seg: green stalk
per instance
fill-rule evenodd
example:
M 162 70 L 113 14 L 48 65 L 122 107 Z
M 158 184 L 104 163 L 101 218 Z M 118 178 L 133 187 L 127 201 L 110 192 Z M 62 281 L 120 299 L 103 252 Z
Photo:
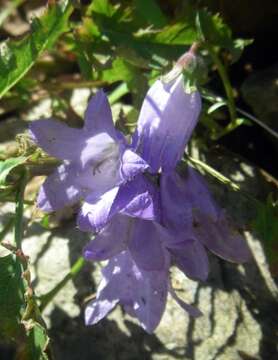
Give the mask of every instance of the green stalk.
M 23 220 L 24 198 L 24 192 L 27 182 L 27 173 L 25 169 L 24 168 L 19 184 L 19 186 L 16 192 L 15 200 L 16 204 L 15 209 L 15 214 L 14 225 L 15 227 L 14 232 L 14 236 L 16 247 L 21 250 L 21 245 L 23 230 Z
M 226 128 L 223 133 L 218 137 L 220 137 L 231 130 L 233 130 L 237 125 L 236 121 L 237 117 L 236 105 L 235 102 L 234 98 L 233 91 L 230 80 L 225 67 L 221 60 L 220 59 L 217 53 L 211 45 L 207 44 L 205 46 L 209 52 L 209 53 L 217 68 L 219 75 L 221 79 L 226 93 L 227 99 L 227 104 L 231 120 L 231 122 Z
M 40 299 L 41 303 L 40 308 L 41 313 L 46 307 L 60 291 L 65 285 L 79 273 L 86 263 L 84 258 L 83 257 L 79 257 L 72 267 L 67 275 L 51 290 L 47 293 L 41 296 Z

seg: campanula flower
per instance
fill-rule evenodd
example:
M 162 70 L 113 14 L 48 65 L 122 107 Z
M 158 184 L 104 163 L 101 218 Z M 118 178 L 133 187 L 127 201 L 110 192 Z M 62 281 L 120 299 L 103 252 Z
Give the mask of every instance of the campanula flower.
M 201 109 L 201 99 L 198 91 L 185 92 L 184 77 L 182 73 L 182 68 L 178 62 L 174 69 L 179 68 L 174 77 L 166 80 L 160 79 L 153 84 L 147 93 L 141 109 L 137 125 L 137 130 L 134 136 L 134 145 L 138 153 L 149 165 L 152 172 L 156 173 L 161 168 L 165 173 L 173 170 L 181 159 L 188 141 L 196 125 Z
M 100 90 L 91 100 L 86 111 L 83 129 L 72 128 L 54 119 L 44 119 L 33 122 L 30 127 L 31 137 L 46 153 L 63 161 L 61 165 L 46 179 L 40 190 L 37 202 L 39 207 L 46 212 L 54 211 L 76 202 L 80 199 L 90 195 L 90 199 L 97 199 L 107 191 L 133 178 L 148 167 L 147 163 L 136 154 L 127 144 L 124 137 L 114 128 L 110 106 L 104 92 Z
M 91 325 L 95 324 L 105 317 L 118 303 L 122 305 L 127 313 L 138 318 L 141 325 L 147 332 L 152 333 L 158 325 L 160 321 L 165 309 L 168 291 L 169 291 L 177 302 L 187 311 L 193 316 L 197 317 L 201 315 L 199 310 L 185 303 L 177 297 L 169 282 L 169 257 L 166 256 L 167 260 L 164 267 L 158 271 L 145 271 L 139 268 L 128 251 L 124 251 L 111 258 L 106 267 L 102 268 L 102 279 L 97 292 L 96 299 L 90 302 L 87 306 L 85 312 L 85 321 L 87 325 Z

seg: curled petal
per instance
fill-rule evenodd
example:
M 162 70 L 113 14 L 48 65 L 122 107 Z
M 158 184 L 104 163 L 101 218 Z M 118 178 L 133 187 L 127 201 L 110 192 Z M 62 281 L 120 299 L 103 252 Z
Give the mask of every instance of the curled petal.
M 77 175 L 77 171 L 75 167 L 71 165 L 62 164 L 55 170 L 53 174 L 49 175 L 41 187 L 38 195 L 37 202 L 38 207 L 44 211 L 49 212 L 58 210 L 68 205 L 72 205 L 79 200 L 81 192 L 79 187 L 74 181 Z
M 122 213 L 134 217 L 138 217 L 143 219 L 152 220 L 157 219 L 159 215 L 158 195 L 156 188 L 142 176 L 137 176 L 134 180 L 121 185 L 110 190 L 100 197 L 90 196 L 87 197 L 79 215 L 78 222 L 80 229 L 84 231 L 99 231 L 117 213 Z
M 78 216 L 78 225 L 81 231 L 100 231 L 106 224 L 115 213 L 115 212 L 111 211 L 114 202 L 120 187 L 116 187 L 104 193 L 100 198 L 96 198 L 90 195 L 86 198 L 86 200 L 83 204 Z
M 139 117 L 136 137 L 137 141 L 137 149 L 139 153 L 151 166 L 153 172 L 157 172 L 161 166 L 164 171 L 172 171 L 181 158 L 187 143 L 197 122 L 201 107 L 201 102 L 200 95 L 197 91 L 190 94 L 185 93 L 183 82 L 183 76 L 181 75 L 175 80 L 168 83 L 164 83 L 160 80 L 156 81 L 149 90 L 144 100 Z
M 149 166 L 143 159 L 130 149 L 126 149 L 123 153 L 122 155 L 121 162 L 122 162 L 121 167 L 121 174 L 123 179 L 126 180 L 130 180 L 136 176 L 138 174 L 145 171 Z

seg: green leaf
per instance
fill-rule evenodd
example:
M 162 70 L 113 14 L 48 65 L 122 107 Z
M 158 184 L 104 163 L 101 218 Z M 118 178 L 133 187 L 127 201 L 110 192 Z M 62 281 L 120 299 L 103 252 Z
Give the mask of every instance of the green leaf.
M 146 33 L 143 38 L 149 37 L 152 42 L 162 44 L 181 45 L 190 45 L 197 40 L 196 30 L 184 19 L 184 21 L 178 22 L 172 25 L 168 25 L 163 28 L 158 32 Z
M 120 22 L 118 20 L 117 14 L 112 17 L 103 16 L 102 14 L 93 13 L 93 20 L 98 27 L 101 34 L 105 35 L 109 40 L 110 44 L 110 56 L 111 54 L 111 48 L 115 47 L 116 54 L 137 67 L 141 67 L 145 68 L 156 67 L 160 68 L 170 62 L 168 61 L 176 60 L 181 54 L 185 52 L 185 48 L 184 45 L 173 45 L 169 43 L 158 43 L 155 39 L 155 34 L 153 37 L 149 34 L 142 33 L 135 35 L 130 31 L 128 23 Z
M 49 342 L 49 338 L 47 335 L 46 329 L 38 323 L 36 322 L 30 321 L 28 325 L 26 327 L 28 328 L 27 335 L 27 341 L 26 346 L 24 351 L 24 355 L 26 359 L 39 360 L 47 360 L 48 358 L 47 354 L 45 352 Z
M 90 6 L 89 5 L 88 11 L 89 15 L 91 12 L 96 12 L 110 17 L 111 16 L 116 12 L 116 8 L 111 5 L 109 1 L 110 0 L 94 0 Z
M 210 114 L 214 112 L 219 109 L 219 108 L 227 105 L 226 101 L 219 101 L 215 103 L 208 108 L 207 113 L 208 114 Z
M 277 250 L 278 246 L 278 203 L 274 202 L 271 195 L 270 195 L 267 200 L 265 204 L 263 203 L 257 206 L 257 215 L 253 225 L 255 229 L 263 240 L 267 256 L 268 256 L 271 265 L 278 265 L 278 254 Z
M 211 13 L 204 9 L 203 9 L 198 12 L 196 19 L 196 24 L 199 35 L 202 41 L 206 41 L 210 43 L 210 45 L 214 45 L 219 46 L 223 48 L 231 48 L 233 45 L 232 33 L 230 28 L 225 24 L 219 14 L 212 15 Z
M 251 39 L 233 39 L 232 32 L 229 26 L 222 19 L 219 14 L 212 15 L 208 10 L 202 9 L 197 13 L 196 20 L 196 26 L 199 37 L 201 41 L 207 41 L 211 45 L 226 49 L 231 53 L 233 62 L 237 61 L 240 57 L 244 48 L 252 43 L 254 41 Z
M 23 311 L 25 306 L 24 301 L 24 288 L 21 276 L 21 266 L 14 255 L 9 255 L 4 257 L 0 258 L 0 329 L 0 338 L 8 341 L 18 337 L 23 327 L 20 322 Z
M 5 184 L 6 178 L 12 169 L 13 169 L 19 165 L 21 165 L 26 159 L 26 157 L 19 157 L 15 158 L 10 158 L 4 161 L 0 161 L 0 186 L 2 186 Z
M 156 2 L 155 0 L 134 0 L 135 7 L 138 12 L 147 22 L 155 27 L 162 27 L 166 25 L 167 23 L 167 19 L 166 17 L 162 12 L 159 6 Z
M 48 7 L 48 8 L 44 15 L 40 18 L 35 18 L 32 23 L 31 28 L 31 33 L 21 40 L 17 41 L 5 41 L 0 46 L 0 74 L 0 98 L 20 80 L 21 80 L 34 64 L 43 51 L 51 47 L 62 33 L 66 31 L 67 27 L 67 21 L 73 9 L 70 0 L 63 0 L 56 4 Z

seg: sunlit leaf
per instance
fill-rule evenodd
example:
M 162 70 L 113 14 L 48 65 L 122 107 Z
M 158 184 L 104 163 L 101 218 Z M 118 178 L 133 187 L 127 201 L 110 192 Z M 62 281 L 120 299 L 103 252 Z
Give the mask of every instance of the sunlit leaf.
M 4 161 L 0 161 L 0 186 L 4 185 L 6 180 L 6 178 L 12 169 L 13 169 L 24 162 L 26 159 L 26 157 L 18 157 L 16 158 L 10 158 Z
M 0 98 L 26 74 L 34 64 L 43 51 L 51 47 L 57 39 L 67 28 L 67 20 L 73 9 L 70 0 L 64 0 L 54 5 L 50 6 L 42 17 L 33 19 L 31 27 L 31 33 L 21 40 L 17 41 L 13 41 L 9 40 L 1 44 L 0 49 Z

